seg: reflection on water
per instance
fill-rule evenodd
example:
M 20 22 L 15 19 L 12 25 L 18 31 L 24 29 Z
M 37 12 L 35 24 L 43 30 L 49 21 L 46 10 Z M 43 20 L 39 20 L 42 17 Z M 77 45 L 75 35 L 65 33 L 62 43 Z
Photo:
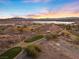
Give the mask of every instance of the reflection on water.
M 33 21 L 33 23 L 50 23 L 61 24 L 72 24 L 76 22 L 70 22 L 58 21 Z

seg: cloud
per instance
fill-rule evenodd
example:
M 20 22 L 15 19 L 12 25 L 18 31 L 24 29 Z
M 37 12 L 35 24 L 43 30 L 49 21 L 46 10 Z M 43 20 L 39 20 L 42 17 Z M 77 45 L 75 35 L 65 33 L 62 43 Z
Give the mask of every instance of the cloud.
M 25 17 L 25 18 L 60 18 L 60 17 L 79 17 L 79 0 L 76 0 L 76 2 L 68 3 L 68 4 L 67 3 L 63 5 L 60 8 L 57 8 L 55 10 L 52 10 L 52 9 L 51 10 L 48 8 L 47 7 L 40 7 L 40 8 L 37 8 L 37 11 L 36 11 L 36 9 L 32 11 L 34 11 L 34 13 L 33 12 L 29 12 L 28 15 L 22 16 L 21 17 Z M 31 3 L 38 3 L 38 2 L 47 2 L 51 0 L 21 0 L 26 2 L 31 2 Z M 35 12 L 37 12 L 35 13 Z M 1 1 L 1 0 L 0 0 Z M 3 0 L 2 1 L 3 1 Z M 4 0 L 5 1 L 5 0 Z M 7 0 L 6 1 L 7 1 Z M 26 13 L 27 13 L 27 12 Z M 15 14 L 16 14 L 16 13 Z
M 51 10 L 51 12 L 48 8 L 47 10 L 49 10 L 45 13 L 41 13 L 42 16 L 45 17 L 53 18 L 66 17 L 79 17 L 79 2 L 74 2 L 72 3 L 66 4 L 62 6 L 60 6 L 62 7 L 55 10 Z
M 79 9 L 79 2 L 75 2 L 73 3 L 67 4 L 61 7 L 60 10 L 60 11 L 64 12 L 68 12 L 72 13 L 77 11 L 78 13 Z
M 27 13 L 27 15 L 22 16 L 20 15 L 20 17 L 24 17 L 24 18 L 37 18 L 38 20 L 39 18 L 61 18 L 61 17 L 79 17 L 79 2 L 68 3 L 68 4 L 65 4 L 59 8 L 57 8 L 55 10 L 52 10 L 52 9 L 51 10 L 48 7 L 40 7 L 32 11 L 36 11 L 36 13 L 35 12 L 33 13 L 33 12 L 29 12 L 29 13 L 26 12 Z M 41 1 L 40 1 L 41 2 Z M 16 14 L 16 13 L 15 13 Z M 16 15 L 15 16 L 16 16 Z
M 73 3 L 66 4 L 62 6 L 60 6 L 62 7 L 55 10 L 49 10 L 49 8 L 43 7 L 45 8 L 40 8 L 39 11 L 39 13 L 35 14 L 31 14 L 24 17 L 30 18 L 28 17 L 33 18 L 55 18 L 68 17 L 79 17 L 79 2 L 75 2 Z
M 51 0 L 23 0 L 23 2 L 28 3 L 37 3 L 41 2 L 46 3 L 50 1 Z
M 61 7 L 61 8 L 56 10 L 55 15 L 59 17 L 79 17 L 79 2 L 73 2 L 75 3 L 66 4 Z
M 0 10 L 0 18 L 3 19 L 7 18 L 11 18 L 12 16 L 8 14 L 4 11 Z
M 5 3 L 9 2 L 9 0 L 0 0 L 0 3 Z

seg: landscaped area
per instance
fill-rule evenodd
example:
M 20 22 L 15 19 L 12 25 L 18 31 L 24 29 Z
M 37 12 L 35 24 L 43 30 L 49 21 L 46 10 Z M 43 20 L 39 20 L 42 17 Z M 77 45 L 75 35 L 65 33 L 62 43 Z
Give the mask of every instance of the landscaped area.
M 27 42 L 32 42 L 40 39 L 44 37 L 43 35 L 38 35 L 34 36 L 24 41 Z
M 21 51 L 22 50 L 21 47 L 15 47 L 13 48 L 12 48 L 7 51 L 1 55 L 0 54 L 0 59 L 12 59 L 16 57 Z

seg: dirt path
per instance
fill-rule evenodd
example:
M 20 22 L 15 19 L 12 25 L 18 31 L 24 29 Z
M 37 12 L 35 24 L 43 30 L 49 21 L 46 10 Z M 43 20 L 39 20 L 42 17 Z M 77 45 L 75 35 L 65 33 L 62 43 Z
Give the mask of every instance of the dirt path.
M 62 42 L 56 43 L 54 42 L 50 43 L 50 45 L 62 52 L 64 54 L 68 56 L 73 59 L 79 59 L 79 52 L 78 54 L 79 51 L 78 51 L 70 46 L 69 45 L 68 43 L 64 41 L 64 43 Z M 53 44 L 52 45 L 52 43 L 53 43 Z

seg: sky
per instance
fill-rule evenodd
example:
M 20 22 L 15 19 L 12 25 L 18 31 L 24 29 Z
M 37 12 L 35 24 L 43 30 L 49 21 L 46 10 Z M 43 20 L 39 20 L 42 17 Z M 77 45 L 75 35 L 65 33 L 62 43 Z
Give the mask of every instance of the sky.
M 79 17 L 79 0 L 0 0 L 0 18 L 4 18 L 17 17 L 21 17 L 30 18 L 28 17 L 33 18 L 54 18 L 69 17 Z

